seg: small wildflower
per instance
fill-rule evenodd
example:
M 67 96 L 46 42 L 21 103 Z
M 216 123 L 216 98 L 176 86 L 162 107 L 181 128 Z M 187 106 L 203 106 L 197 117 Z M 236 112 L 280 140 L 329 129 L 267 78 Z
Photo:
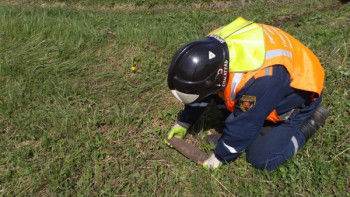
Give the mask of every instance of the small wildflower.
M 225 9 L 222 9 L 221 12 L 225 12 Z
M 136 69 L 137 63 L 138 63 L 135 59 L 133 62 L 133 66 L 131 68 L 132 71 L 135 71 Z
M 147 15 L 150 15 L 151 13 L 151 11 L 149 11 L 148 10 Z

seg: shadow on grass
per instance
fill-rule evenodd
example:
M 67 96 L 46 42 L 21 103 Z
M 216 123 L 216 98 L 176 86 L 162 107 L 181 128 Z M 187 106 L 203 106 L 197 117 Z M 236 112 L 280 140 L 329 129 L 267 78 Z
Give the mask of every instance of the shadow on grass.
M 218 133 L 223 133 L 225 120 L 230 113 L 230 112 L 225 109 L 221 108 L 213 101 L 212 101 L 204 112 L 201 116 L 196 122 L 195 124 L 190 127 L 189 132 L 190 134 L 194 134 L 195 135 L 201 132 L 205 132 L 209 130 L 212 130 Z

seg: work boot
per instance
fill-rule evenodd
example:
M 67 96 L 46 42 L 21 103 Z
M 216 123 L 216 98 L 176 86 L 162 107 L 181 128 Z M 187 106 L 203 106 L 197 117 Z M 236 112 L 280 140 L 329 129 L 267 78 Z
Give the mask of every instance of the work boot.
M 301 127 L 301 130 L 304 135 L 306 139 L 306 141 L 322 126 L 324 125 L 325 121 L 329 115 L 329 110 L 324 107 L 320 105 L 321 106 L 318 106 L 314 113 L 305 121 Z

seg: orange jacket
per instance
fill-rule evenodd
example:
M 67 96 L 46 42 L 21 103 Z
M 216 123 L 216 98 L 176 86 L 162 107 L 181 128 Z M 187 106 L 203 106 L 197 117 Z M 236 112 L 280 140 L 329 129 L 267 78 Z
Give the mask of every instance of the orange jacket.
M 265 49 L 266 51 L 265 60 L 262 66 L 257 70 L 240 73 L 230 73 L 227 85 L 223 91 L 219 95 L 225 100 L 226 108 L 233 113 L 235 107 L 236 101 L 235 95 L 241 90 L 249 79 L 253 77 L 257 78 L 268 75 L 272 76 L 272 70 L 271 66 L 276 65 L 283 65 L 287 70 L 289 72 L 291 81 L 290 86 L 296 89 L 307 91 L 312 93 L 313 98 L 320 96 L 323 88 L 324 77 L 325 77 L 324 71 L 318 59 L 313 52 L 297 40 L 287 33 L 280 29 L 269 25 L 258 24 L 263 27 L 265 42 Z M 280 121 L 284 121 L 277 114 L 274 109 L 273 112 L 265 119 L 273 122 Z

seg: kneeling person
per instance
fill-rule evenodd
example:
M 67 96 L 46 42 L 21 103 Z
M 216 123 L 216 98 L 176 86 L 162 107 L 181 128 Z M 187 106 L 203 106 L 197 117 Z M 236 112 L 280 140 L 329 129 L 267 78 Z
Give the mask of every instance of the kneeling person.
M 217 143 L 214 153 L 202 164 L 208 168 L 216 168 L 222 164 L 234 160 L 245 151 L 247 155 L 247 159 L 255 168 L 273 170 L 295 154 L 324 122 L 328 115 L 328 110 L 320 105 L 322 99 L 321 95 L 325 76 L 324 71 L 317 57 L 309 49 L 287 33 L 276 27 L 247 21 L 241 17 L 226 26 L 219 28 L 203 39 L 194 41 L 186 44 L 177 51 L 168 70 L 168 85 L 173 95 L 186 105 L 176 125 L 168 134 L 170 140 L 173 136 L 182 139 L 185 135 L 187 130 L 200 116 L 209 102 L 213 99 L 220 103 L 224 104 L 229 114 L 226 120 L 223 134 Z

